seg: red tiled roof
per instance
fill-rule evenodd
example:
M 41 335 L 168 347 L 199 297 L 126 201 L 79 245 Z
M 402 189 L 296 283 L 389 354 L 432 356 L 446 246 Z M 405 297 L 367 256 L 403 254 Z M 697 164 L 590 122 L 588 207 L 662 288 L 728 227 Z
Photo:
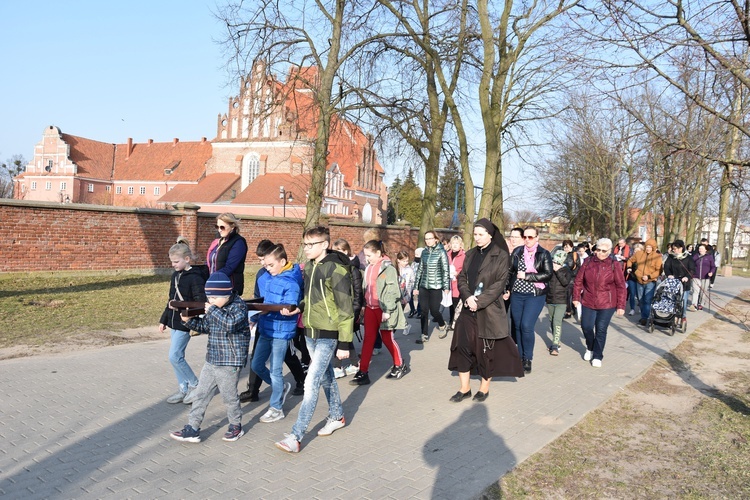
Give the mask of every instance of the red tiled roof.
M 94 178 L 94 179 L 111 180 L 113 167 L 115 144 L 110 144 L 63 133 L 61 134 L 62 140 L 71 147 L 69 156 L 71 161 L 78 165 L 78 176 Z
M 212 156 L 212 145 L 208 140 L 199 142 L 133 143 L 132 150 L 128 158 L 128 144 L 118 144 L 116 148 L 115 180 L 129 180 L 160 181 L 164 182 L 173 181 L 197 181 L 205 175 L 206 163 Z M 172 174 L 164 174 L 167 168 L 173 169 Z
M 216 173 L 208 176 L 201 180 L 198 184 L 180 185 L 169 191 L 159 199 L 159 202 L 177 202 L 212 203 L 216 201 L 240 179 L 239 175 L 228 173 Z
M 307 203 L 305 196 L 309 190 L 311 185 L 311 176 L 306 174 L 300 175 L 293 175 L 285 173 L 260 175 L 244 190 L 231 202 L 235 204 L 262 205 L 275 205 L 282 204 L 282 200 L 279 197 L 280 192 L 279 190 L 280 186 L 284 186 L 287 196 L 291 192 L 293 196 L 293 202 L 286 202 L 287 207 L 296 206 L 303 206 Z

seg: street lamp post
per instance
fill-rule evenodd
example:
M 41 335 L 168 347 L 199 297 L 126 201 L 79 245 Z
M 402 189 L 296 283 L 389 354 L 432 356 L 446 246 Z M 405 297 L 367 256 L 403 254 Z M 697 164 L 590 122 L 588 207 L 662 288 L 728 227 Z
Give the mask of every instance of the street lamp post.
M 293 198 L 292 191 L 288 192 L 288 196 L 287 198 L 287 193 L 285 190 L 284 186 L 280 186 L 280 193 L 279 198 L 282 199 L 283 205 L 283 217 L 286 217 L 285 212 L 286 204 L 287 202 L 291 203 L 293 202 Z

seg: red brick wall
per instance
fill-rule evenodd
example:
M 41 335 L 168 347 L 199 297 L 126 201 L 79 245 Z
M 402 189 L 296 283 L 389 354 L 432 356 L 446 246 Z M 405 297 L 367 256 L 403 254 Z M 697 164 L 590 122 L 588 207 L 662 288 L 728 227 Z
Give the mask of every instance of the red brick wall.
M 215 237 L 216 214 L 198 213 L 193 205 L 179 206 L 179 210 L 164 210 L 43 202 L 31 202 L 19 200 L 0 200 L 0 272 L 84 270 L 150 270 L 169 267 L 168 250 L 180 235 L 187 237 L 199 262 L 203 262 L 209 245 Z M 249 248 L 248 263 L 254 263 L 254 251 L 259 241 L 265 239 L 284 244 L 291 259 L 298 254 L 302 233 L 302 221 L 267 217 L 238 216 L 241 220 L 241 234 L 246 238 Z M 379 226 L 380 237 L 385 243 L 388 252 L 394 258 L 397 251 L 405 248 L 413 255 L 419 229 L 409 227 Z M 364 231 L 377 226 L 345 222 L 333 221 L 329 223 L 332 240 L 345 237 L 356 254 L 362 249 Z M 556 242 L 543 242 L 543 246 L 551 248 Z M 438 231 L 442 235 L 452 235 L 450 231 Z

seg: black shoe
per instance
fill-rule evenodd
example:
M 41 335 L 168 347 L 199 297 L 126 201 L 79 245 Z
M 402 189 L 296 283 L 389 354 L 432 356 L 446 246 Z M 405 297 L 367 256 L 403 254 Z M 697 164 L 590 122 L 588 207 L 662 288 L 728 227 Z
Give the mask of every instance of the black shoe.
M 292 395 L 296 396 L 300 396 L 304 395 L 304 383 L 302 382 L 297 382 L 295 387 L 292 391 Z
M 410 311 L 409 315 L 408 313 L 408 318 L 413 318 L 415 316 L 416 312 L 414 311 Z
M 259 401 L 259 394 L 256 392 L 251 391 L 253 390 L 249 390 L 242 392 L 239 397 L 240 401 L 241 402 L 255 402 Z
M 358 386 L 361 385 L 366 385 L 370 384 L 369 374 L 358 371 L 355 375 L 352 380 L 349 381 L 349 384 Z
M 531 373 L 532 369 L 532 364 L 531 360 L 525 359 L 523 361 L 523 368 L 525 373 Z
M 450 398 L 449 401 L 454 402 L 460 402 L 465 399 L 471 397 L 471 390 L 470 390 L 465 393 L 463 393 L 459 391 Z
M 648 321 L 647 319 L 640 319 L 639 321 L 639 325 L 644 326 L 646 326 Z
M 428 342 L 429 341 L 429 337 L 427 335 L 423 335 L 418 339 L 417 338 L 416 343 L 419 344 L 423 344 Z
M 389 373 L 389 378 L 401 379 L 405 375 L 410 371 L 409 367 L 405 362 L 400 366 L 396 367 L 394 366 L 390 374 Z
M 473 401 L 480 402 L 484 402 L 490 394 L 488 392 L 486 393 L 479 391 L 473 396 Z
M 566 312 L 564 315 L 564 319 L 568 319 L 572 317 L 572 314 L 570 312 Z

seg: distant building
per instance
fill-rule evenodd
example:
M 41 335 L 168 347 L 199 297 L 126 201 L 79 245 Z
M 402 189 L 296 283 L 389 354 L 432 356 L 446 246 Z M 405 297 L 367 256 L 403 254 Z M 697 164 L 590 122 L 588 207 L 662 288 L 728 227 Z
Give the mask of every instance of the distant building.
M 167 207 L 177 202 L 192 202 L 201 205 L 201 211 L 230 211 L 238 214 L 298 217 L 305 217 L 307 197 L 311 184 L 312 165 L 318 114 L 313 102 L 313 89 L 319 84 L 317 68 L 291 67 L 285 82 L 279 82 L 259 63 L 247 77 L 240 80 L 240 95 L 230 98 L 228 112 L 218 117 L 216 138 L 212 141 L 183 142 L 176 139 L 168 143 L 134 143 L 130 138 L 125 144 L 111 144 L 66 134 L 53 125 L 46 128 L 24 173 L 15 178 L 17 199 L 147 207 Z M 378 161 L 372 136 L 364 134 L 357 125 L 334 116 L 331 123 L 322 213 L 331 217 L 344 218 L 370 223 L 384 223 L 387 197 L 383 168 Z

